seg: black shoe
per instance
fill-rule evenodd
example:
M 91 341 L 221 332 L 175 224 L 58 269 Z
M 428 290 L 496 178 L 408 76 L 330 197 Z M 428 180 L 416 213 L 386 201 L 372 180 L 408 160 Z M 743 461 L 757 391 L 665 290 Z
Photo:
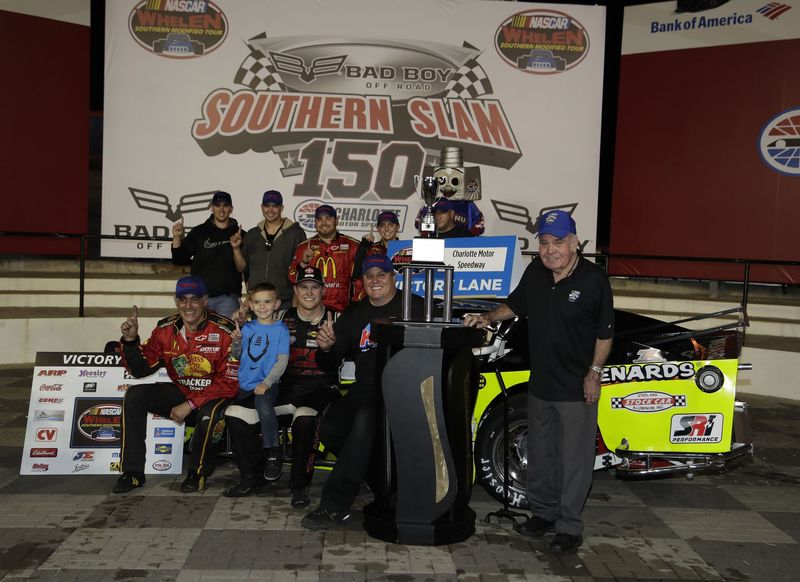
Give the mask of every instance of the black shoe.
M 547 533 L 551 533 L 555 531 L 554 522 L 542 518 L 537 516 L 532 516 L 524 523 L 517 525 L 515 529 L 519 533 L 526 536 L 536 537 L 540 537 Z
M 298 488 L 292 489 L 291 494 L 291 506 L 294 508 L 305 508 L 309 506 L 311 501 L 310 495 L 308 487 Z
M 245 478 L 243 477 L 238 484 L 230 488 L 223 492 L 223 496 L 230 498 L 235 498 L 247 496 L 251 494 L 260 492 L 266 484 L 261 480 L 257 480 L 253 478 Z
M 311 530 L 325 530 L 333 528 L 343 523 L 349 519 L 350 514 L 346 512 L 332 512 L 322 507 L 320 507 L 305 516 L 301 521 L 301 525 L 305 528 Z
M 282 459 L 275 454 L 271 454 L 267 457 L 264 472 L 264 479 L 269 482 L 276 481 L 281 477 L 283 470 L 283 466 Z
M 550 545 L 550 552 L 554 554 L 558 554 L 562 555 L 575 553 L 582 544 L 584 539 L 579 535 L 573 535 L 561 533 L 557 533 Z
M 124 472 L 118 479 L 112 490 L 113 493 L 120 494 L 129 492 L 136 488 L 145 487 L 146 481 L 144 474 Z
M 204 489 L 206 482 L 205 476 L 200 476 L 193 470 L 191 470 L 181 485 L 179 490 L 183 493 L 193 493 Z

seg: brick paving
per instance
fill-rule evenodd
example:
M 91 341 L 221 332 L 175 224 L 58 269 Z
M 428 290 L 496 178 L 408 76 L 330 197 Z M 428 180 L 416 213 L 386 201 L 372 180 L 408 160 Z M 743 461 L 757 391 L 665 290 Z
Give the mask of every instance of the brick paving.
M 554 556 L 548 553 L 549 538 L 525 538 L 514 533 L 508 521 L 486 523 L 484 517 L 499 505 L 480 489 L 475 490 L 470 504 L 479 516 L 475 535 L 461 543 L 434 547 L 390 544 L 370 537 L 362 530 L 360 510 L 344 528 L 326 532 L 308 532 L 299 525 L 305 510 L 291 509 L 287 498 L 266 493 L 241 499 L 225 499 L 220 493 L 237 478 L 231 462 L 224 462 L 201 495 L 184 495 L 179 492 L 180 476 L 149 475 L 147 487 L 126 496 L 109 495 L 114 476 L 18 476 L 32 370 L 0 368 L 0 579 L 78 582 L 113 581 L 164 582 L 260 580 L 278 582 L 384 581 L 525 582 L 671 580 L 750 581 L 797 580 L 800 565 L 800 402 L 744 395 L 751 405 L 756 456 L 753 462 L 725 473 L 649 480 L 621 480 L 606 472 L 597 473 L 584 514 L 586 521 L 585 542 L 576 556 Z M 311 494 L 317 500 L 326 474 L 318 472 Z

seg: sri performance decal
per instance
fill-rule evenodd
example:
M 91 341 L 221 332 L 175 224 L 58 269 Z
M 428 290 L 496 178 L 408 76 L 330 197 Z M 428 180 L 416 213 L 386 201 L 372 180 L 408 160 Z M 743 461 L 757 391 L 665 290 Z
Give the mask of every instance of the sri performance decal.
M 208 53 L 219 47 L 226 37 L 228 29 L 228 25 L 225 15 L 213 2 L 202 0 L 143 0 L 134 7 L 128 19 L 128 27 L 132 36 L 140 46 L 153 53 L 160 56 L 179 59 L 197 57 Z
M 760 135 L 759 146 L 759 152 L 763 161 L 772 169 L 781 174 L 793 176 L 800 176 L 800 107 L 782 112 L 767 122 Z
M 671 420 L 670 439 L 670 443 L 676 444 L 691 443 L 717 443 L 722 440 L 723 424 L 724 418 L 722 414 L 716 413 L 708 413 L 704 414 L 680 415 L 673 415 Z
M 568 14 L 550 10 L 528 10 L 511 16 L 499 26 L 495 39 L 497 52 L 506 63 L 522 71 L 533 74 L 554 74 L 563 72 L 577 66 L 589 52 L 589 37 L 583 25 Z
M 611 397 L 611 409 L 624 409 L 636 412 L 658 412 L 667 410 L 673 407 L 686 407 L 686 395 L 673 395 L 662 392 L 652 391 L 644 391 L 630 394 L 623 397 Z
M 602 384 L 608 384 L 641 381 L 654 381 L 679 379 L 683 380 L 693 378 L 695 374 L 695 369 L 692 362 L 682 362 L 678 364 L 670 363 L 635 364 L 627 366 L 608 366 L 603 369 Z
M 422 174 L 425 166 L 437 167 L 443 145 L 461 146 L 465 162 L 509 169 L 523 156 L 500 100 L 489 98 L 493 91 L 491 83 L 478 61 L 482 51 L 466 43 L 460 46 L 418 41 L 398 41 L 318 36 L 268 38 L 265 33 L 247 41 L 250 51 L 233 77 L 239 89 L 219 88 L 207 95 L 191 128 L 193 138 L 208 157 L 223 153 L 274 152 L 281 162 L 283 177 L 298 177 L 292 194 L 296 197 L 342 201 L 354 215 L 338 219 L 352 222 L 352 230 L 366 230 L 377 201 L 400 210 L 417 197 L 412 176 Z M 355 202 L 369 202 L 362 211 Z M 307 216 L 310 207 L 300 212 Z

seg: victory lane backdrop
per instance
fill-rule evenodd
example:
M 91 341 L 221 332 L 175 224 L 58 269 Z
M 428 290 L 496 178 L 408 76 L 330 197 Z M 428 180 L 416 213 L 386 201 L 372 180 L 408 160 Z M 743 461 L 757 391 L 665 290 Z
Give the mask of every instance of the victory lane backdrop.
M 109 474 L 119 472 L 121 437 L 121 410 L 125 392 L 132 385 L 157 381 L 170 381 L 163 367 L 149 377 L 137 379 L 132 377 L 122 365 L 119 354 L 60 352 L 38 352 L 33 373 L 30 402 L 20 474 Z M 148 414 L 145 473 L 180 474 L 182 469 L 184 427 L 168 419 Z
M 477 203 L 486 218 L 486 235 L 518 235 L 524 247 L 534 245 L 535 219 L 545 208 L 565 208 L 574 214 L 587 250 L 594 248 L 597 198 L 605 17 L 604 7 L 476 1 L 431 1 L 343 0 L 335 2 L 238 0 L 234 1 L 120 0 L 106 6 L 106 40 L 102 233 L 140 237 L 171 236 L 171 224 L 181 218 L 189 229 L 207 219 L 211 193 L 220 188 L 232 193 L 235 217 L 245 229 L 260 221 L 259 203 L 264 189 L 279 189 L 284 195 L 285 214 L 312 233 L 314 211 L 322 202 L 336 206 L 342 231 L 358 238 L 368 230 L 381 210 L 394 210 L 400 218 L 402 239 L 417 235 L 413 220 L 422 204 L 414 190 L 413 176 L 438 165 L 442 146 L 461 146 L 465 165 L 481 167 L 483 199 Z M 169 241 L 103 241 L 104 256 L 169 257 Z

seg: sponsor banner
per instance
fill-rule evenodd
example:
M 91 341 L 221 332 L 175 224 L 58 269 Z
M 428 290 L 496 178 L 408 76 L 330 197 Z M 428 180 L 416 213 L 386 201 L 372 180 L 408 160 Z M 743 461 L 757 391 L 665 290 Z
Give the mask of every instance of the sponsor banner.
M 519 281 L 524 265 L 515 237 L 504 236 L 490 237 L 481 237 L 456 239 L 444 239 L 445 248 L 444 265 L 454 266 L 453 298 L 506 298 Z M 386 250 L 396 267 L 411 261 L 412 241 L 391 241 Z M 425 273 L 412 274 L 412 292 L 419 295 L 424 295 L 425 287 Z M 434 278 L 434 295 L 441 298 L 444 288 L 444 271 L 438 271 Z M 402 287 L 402 276 L 397 276 L 398 287 Z
M 688 9 L 679 13 L 674 2 L 665 2 L 625 7 L 622 54 L 631 54 L 738 44 L 742 44 L 798 38 L 800 34 L 800 4 L 795 0 L 783 2 L 770 2 L 766 0 L 738 0 L 707 9 L 700 9 L 700 5 L 710 3 L 697 0 L 698 10 L 691 10 L 692 1 L 683 2 Z
M 122 0 L 106 6 L 106 71 L 102 233 L 136 238 L 102 242 L 103 256 L 170 257 L 170 242 L 135 240 L 145 237 L 171 237 L 171 224 L 182 219 L 187 229 L 206 221 L 212 193 L 221 188 L 233 194 L 234 216 L 245 229 L 258 224 L 261 193 L 268 188 L 283 192 L 284 214 L 312 233 L 314 209 L 325 202 L 339 209 L 339 230 L 357 238 L 368 232 L 383 209 L 398 213 L 401 239 L 417 235 L 413 220 L 422 205 L 413 178 L 433 172 L 443 147 L 461 147 L 464 167 L 480 167 L 481 208 L 488 235 L 516 234 L 524 247 L 535 246 L 536 218 L 546 209 L 560 207 L 574 213 L 586 251 L 594 248 L 596 218 L 605 23 L 605 7 L 448 0 L 341 0 L 332 4 L 306 0 L 247 0 L 208 2 L 189 0 Z
M 38 352 L 32 380 L 30 406 L 20 470 L 20 474 L 108 474 L 117 472 L 119 467 L 123 394 L 118 389 L 120 385 L 132 386 L 137 384 L 163 380 L 160 370 L 148 378 L 132 379 L 120 365 L 118 356 L 95 353 Z M 146 447 L 147 452 L 146 472 L 181 473 L 183 447 L 183 426 L 166 419 L 148 415 Z

